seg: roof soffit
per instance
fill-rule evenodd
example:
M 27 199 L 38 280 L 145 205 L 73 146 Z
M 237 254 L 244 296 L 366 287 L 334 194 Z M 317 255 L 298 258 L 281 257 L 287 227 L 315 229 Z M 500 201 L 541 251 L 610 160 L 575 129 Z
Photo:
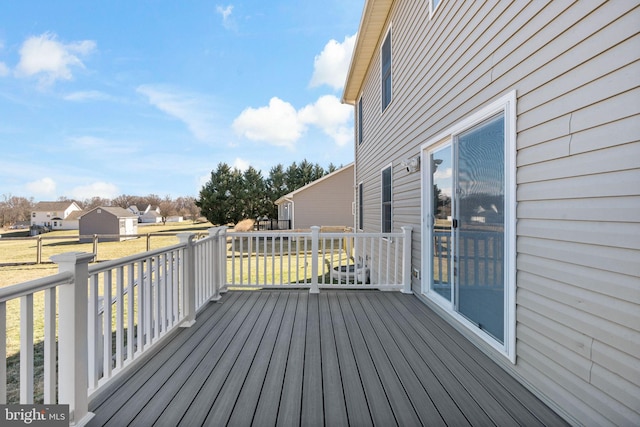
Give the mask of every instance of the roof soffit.
M 386 22 L 394 0 L 367 0 L 365 4 L 359 28 L 355 47 L 352 56 L 343 93 L 342 102 L 349 104 L 355 104 L 371 61 L 376 51 L 379 39 L 385 27 Z

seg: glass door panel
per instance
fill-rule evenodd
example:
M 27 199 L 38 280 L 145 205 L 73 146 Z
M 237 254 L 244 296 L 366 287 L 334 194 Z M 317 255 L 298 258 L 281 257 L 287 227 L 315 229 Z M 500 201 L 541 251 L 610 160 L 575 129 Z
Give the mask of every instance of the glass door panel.
M 457 160 L 455 177 L 456 181 L 455 215 L 457 222 L 455 249 L 456 285 L 454 306 L 458 312 L 502 343 L 504 342 L 504 309 L 505 305 L 504 288 L 504 191 L 505 187 L 504 166 L 504 118 L 502 114 L 480 124 L 458 136 L 455 143 Z
M 430 167 L 431 187 L 430 192 L 432 211 L 431 231 L 432 257 L 430 278 L 430 288 L 448 301 L 452 300 L 452 236 L 452 193 L 453 185 L 451 145 L 434 150 L 430 154 Z

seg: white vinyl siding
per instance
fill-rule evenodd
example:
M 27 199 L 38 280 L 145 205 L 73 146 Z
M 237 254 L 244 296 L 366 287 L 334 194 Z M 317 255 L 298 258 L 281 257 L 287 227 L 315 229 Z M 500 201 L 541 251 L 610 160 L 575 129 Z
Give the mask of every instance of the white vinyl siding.
M 357 182 L 364 182 L 364 231 L 378 231 L 381 226 L 381 170 L 392 161 L 394 165 L 419 154 L 420 146 L 514 89 L 517 94 L 517 134 L 516 145 L 517 253 L 516 364 L 508 368 L 532 388 L 535 393 L 575 423 L 589 425 L 632 425 L 640 422 L 640 263 L 640 190 L 640 37 L 638 33 L 640 6 L 635 2 L 568 2 L 466 2 L 442 1 L 431 21 L 428 2 L 418 0 L 394 1 L 387 22 L 393 22 L 393 108 L 380 112 L 380 48 L 371 60 L 363 86 L 366 142 L 356 149 Z M 412 226 L 414 237 L 412 267 L 424 272 L 420 255 L 421 229 L 421 176 L 396 169 L 393 178 L 394 227 Z M 490 354 L 493 350 L 471 336 L 468 337 Z M 421 281 L 413 278 L 414 292 L 420 293 Z

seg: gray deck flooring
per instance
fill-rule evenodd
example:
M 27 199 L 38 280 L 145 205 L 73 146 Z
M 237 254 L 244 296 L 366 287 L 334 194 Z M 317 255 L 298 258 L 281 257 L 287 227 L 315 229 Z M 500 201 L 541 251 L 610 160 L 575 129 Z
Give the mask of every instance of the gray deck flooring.
M 301 425 L 334 426 L 451 425 L 545 426 L 566 425 L 561 419 L 415 297 L 395 292 L 361 291 L 325 291 L 313 296 L 306 291 L 229 291 L 218 303 L 211 303 L 198 315 L 196 324 L 179 332 L 131 375 L 110 385 L 91 402 L 90 410 L 96 414 L 88 426 L 178 426 L 223 425 L 242 426 Z

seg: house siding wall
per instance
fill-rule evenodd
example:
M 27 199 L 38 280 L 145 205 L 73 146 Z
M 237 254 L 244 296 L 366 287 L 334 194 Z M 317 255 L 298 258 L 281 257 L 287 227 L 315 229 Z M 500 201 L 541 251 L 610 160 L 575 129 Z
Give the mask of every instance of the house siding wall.
M 307 229 L 313 226 L 337 226 L 352 227 L 354 222 L 352 207 L 354 197 L 353 166 L 311 186 L 293 196 L 294 203 L 293 214 L 293 227 L 297 229 Z
M 464 2 L 444 0 L 430 20 L 427 1 L 395 1 L 379 44 L 392 26 L 393 101 L 381 112 L 380 52 L 373 56 L 363 87 L 363 142 L 356 145 L 356 180 L 363 183 L 364 231 L 380 231 L 380 170 L 393 162 L 393 231 L 405 225 L 413 226 L 413 267 L 421 269 L 421 173 L 406 173 L 400 161 L 420 155 L 421 145 L 507 92 L 517 91 L 517 290 L 516 365 L 511 365 L 495 353 L 494 358 L 572 422 L 588 425 L 640 425 L 640 185 L 640 46 L 638 1 Z M 414 292 L 421 293 L 420 280 L 412 279 Z M 492 355 L 493 350 L 476 339 L 477 344 Z

